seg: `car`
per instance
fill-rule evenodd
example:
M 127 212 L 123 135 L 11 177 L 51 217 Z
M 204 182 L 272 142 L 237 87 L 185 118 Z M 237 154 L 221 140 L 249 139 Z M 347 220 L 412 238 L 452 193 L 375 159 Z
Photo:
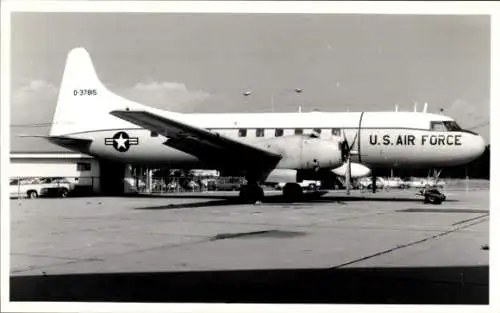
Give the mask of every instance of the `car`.
M 409 186 L 413 188 L 420 188 L 433 187 L 442 188 L 445 186 L 445 182 L 443 180 L 439 180 L 439 178 L 437 181 L 430 178 L 411 178 L 405 182 Z
M 41 195 L 42 185 L 40 181 L 36 179 L 21 178 L 19 179 L 11 179 L 9 183 L 9 193 L 11 198 L 22 198 L 26 197 L 32 199 L 38 198 Z
M 409 185 L 405 183 L 406 182 L 402 179 L 398 177 L 390 177 L 386 179 L 383 179 L 384 187 L 389 188 L 401 188 L 399 189 L 409 188 Z
M 372 189 L 372 178 L 370 177 L 363 177 L 358 180 L 358 184 L 360 189 Z M 377 189 L 381 189 L 385 187 L 385 183 L 383 179 L 379 177 L 377 177 L 376 180 L 376 187 Z
M 297 182 L 298 185 L 302 187 L 302 189 L 312 190 L 316 190 L 321 188 L 321 181 L 308 180 L 304 180 L 300 182 Z M 275 185 L 275 189 L 280 190 L 282 190 L 287 183 L 283 182 L 281 182 Z
M 68 179 L 60 177 L 52 177 L 50 178 L 45 178 L 40 180 L 41 185 L 40 194 L 42 196 L 50 196 L 67 197 L 75 188 L 75 184 L 69 181 Z
M 211 190 L 222 191 L 238 191 L 243 183 L 243 181 L 238 179 L 222 179 L 220 180 L 216 180 L 213 184 L 211 188 L 213 189 Z

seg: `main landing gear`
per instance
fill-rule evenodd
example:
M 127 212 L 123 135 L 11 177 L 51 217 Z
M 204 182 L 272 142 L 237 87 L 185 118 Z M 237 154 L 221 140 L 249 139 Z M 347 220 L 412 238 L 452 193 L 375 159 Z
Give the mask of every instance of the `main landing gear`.
M 284 186 L 283 191 L 283 195 L 286 201 L 297 201 L 302 199 L 304 194 L 303 195 L 303 190 L 301 186 L 299 184 L 295 183 L 288 183 Z
M 258 201 L 263 201 L 264 197 L 264 192 L 262 188 L 256 183 L 249 183 L 241 187 L 239 195 L 241 201 L 245 203 L 254 203 Z M 302 187 L 296 183 L 287 183 L 283 189 L 283 194 L 284 198 L 288 201 L 297 201 L 302 200 L 304 195 Z
M 254 203 L 258 201 L 262 201 L 264 198 L 264 192 L 262 188 L 255 182 L 248 182 L 248 184 L 241 187 L 239 195 L 241 200 L 246 203 Z

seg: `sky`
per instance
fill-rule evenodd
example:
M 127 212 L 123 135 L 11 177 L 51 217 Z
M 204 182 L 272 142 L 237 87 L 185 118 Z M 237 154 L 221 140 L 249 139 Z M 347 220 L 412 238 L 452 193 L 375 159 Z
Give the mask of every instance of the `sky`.
M 46 134 L 49 129 L 32 125 L 51 122 L 66 57 L 71 48 L 84 46 L 90 54 L 100 80 L 112 91 L 122 96 L 157 108 L 188 113 L 225 112 L 292 112 L 302 105 L 302 111 L 372 111 L 393 110 L 396 103 L 400 110 L 413 110 L 416 102 L 422 110 L 424 102 L 428 102 L 428 112 L 437 112 L 441 109 L 465 128 L 473 128 L 489 142 L 490 100 L 490 19 L 486 16 L 299 14 L 182 14 L 157 13 L 13 13 L 12 20 L 11 70 L 12 77 L 11 138 L 19 133 Z M 11 139 L 11 150 L 44 149 L 27 140 Z M 303 88 L 302 94 L 295 93 L 294 88 Z M 250 96 L 243 96 L 244 91 L 251 91 Z

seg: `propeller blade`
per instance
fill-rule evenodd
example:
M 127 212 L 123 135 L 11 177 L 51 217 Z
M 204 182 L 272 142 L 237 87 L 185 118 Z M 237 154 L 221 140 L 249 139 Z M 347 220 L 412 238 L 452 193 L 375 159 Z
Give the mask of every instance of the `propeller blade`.
M 346 177 L 345 181 L 346 185 L 346 194 L 348 195 L 350 194 L 350 190 L 351 172 L 351 160 L 350 156 L 348 156 L 347 161 Z
M 342 141 L 341 144 L 341 152 L 342 162 L 346 162 L 348 158 L 350 153 L 349 146 L 347 142 L 348 141 Z
M 351 151 L 355 143 L 358 136 L 359 131 L 357 131 L 355 135 L 351 145 L 349 149 L 349 151 Z
M 342 162 L 346 162 L 348 157 L 350 153 L 350 149 L 349 144 L 347 140 L 346 134 L 344 129 L 342 129 L 342 135 L 343 139 L 341 143 L 341 150 Z
M 347 141 L 346 134 L 345 135 L 345 131 L 346 130 L 342 129 L 343 140 L 346 141 Z

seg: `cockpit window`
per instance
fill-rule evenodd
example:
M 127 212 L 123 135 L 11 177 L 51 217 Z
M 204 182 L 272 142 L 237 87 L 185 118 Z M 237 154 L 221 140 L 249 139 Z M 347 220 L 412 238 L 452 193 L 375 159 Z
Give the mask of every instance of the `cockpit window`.
M 454 121 L 445 121 L 444 124 L 446 127 L 448 131 L 460 131 L 462 130 L 460 126 Z
M 462 130 L 458 124 L 454 121 L 432 121 L 431 124 L 431 130 L 434 131 L 440 131 L 444 132 L 449 131 L 462 131 Z
M 444 126 L 444 122 L 440 121 L 435 121 L 431 122 L 431 130 L 434 131 L 439 131 L 443 132 L 447 131 L 447 129 L 445 125 Z

